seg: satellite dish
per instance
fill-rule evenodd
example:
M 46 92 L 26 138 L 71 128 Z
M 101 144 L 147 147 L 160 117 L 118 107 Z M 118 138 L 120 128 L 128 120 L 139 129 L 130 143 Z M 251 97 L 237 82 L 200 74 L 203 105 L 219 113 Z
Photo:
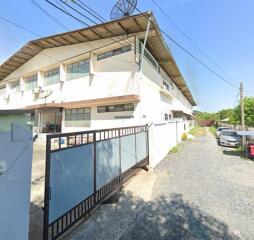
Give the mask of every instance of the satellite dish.
M 137 0 L 118 0 L 118 1 L 113 8 L 110 15 L 111 20 L 115 20 L 124 18 L 130 16 L 134 11 L 137 5 Z
M 35 97 L 38 99 L 42 99 L 46 98 L 52 94 L 54 92 L 51 90 L 45 90 L 40 92 L 36 94 L 35 93 Z

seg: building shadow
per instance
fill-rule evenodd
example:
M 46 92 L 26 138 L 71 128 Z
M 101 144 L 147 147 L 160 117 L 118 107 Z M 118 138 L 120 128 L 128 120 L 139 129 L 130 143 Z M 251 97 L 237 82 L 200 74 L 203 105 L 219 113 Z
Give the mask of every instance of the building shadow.
M 30 218 L 29 235 L 29 240 L 42 240 L 43 238 L 43 220 L 44 212 L 42 208 L 43 207 L 40 207 L 31 202 L 30 205 Z
M 138 199 L 129 193 L 121 193 L 120 199 L 118 203 L 110 205 L 104 205 L 95 212 L 93 217 L 75 227 L 71 232 L 64 237 L 64 239 L 79 240 L 83 240 L 87 239 L 94 240 L 112 240 L 116 239 L 123 240 L 137 240 L 141 239 L 152 240 L 180 240 L 184 239 L 188 240 L 192 239 L 199 240 L 235 240 L 240 238 L 229 231 L 228 225 L 203 211 L 196 206 L 194 206 L 183 199 L 182 195 L 178 194 L 172 194 L 168 196 L 161 196 L 152 201 L 146 201 Z

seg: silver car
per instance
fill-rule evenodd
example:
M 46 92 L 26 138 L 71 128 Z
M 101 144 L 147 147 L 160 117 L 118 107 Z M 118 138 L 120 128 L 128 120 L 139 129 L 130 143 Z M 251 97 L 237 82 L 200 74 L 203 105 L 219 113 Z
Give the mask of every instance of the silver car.
M 216 136 L 218 140 L 220 137 L 220 136 L 222 130 L 226 130 L 230 128 L 227 127 L 218 127 L 216 132 Z
M 234 147 L 238 147 L 240 146 L 240 142 L 241 138 L 240 137 L 235 130 L 222 130 L 220 134 L 219 140 L 219 144 L 222 146 Z

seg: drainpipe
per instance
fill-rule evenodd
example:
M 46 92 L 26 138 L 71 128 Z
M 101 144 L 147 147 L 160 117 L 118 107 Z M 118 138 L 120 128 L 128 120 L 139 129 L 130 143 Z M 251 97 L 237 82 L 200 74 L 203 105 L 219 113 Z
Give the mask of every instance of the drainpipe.
M 147 27 L 144 41 L 141 54 L 139 66 L 139 72 L 142 73 L 143 59 L 146 45 L 149 32 L 151 23 L 151 17 L 149 17 Z
M 139 65 L 139 69 L 137 77 L 138 79 L 138 95 L 141 96 L 140 82 L 142 73 L 143 61 L 144 54 L 147 41 L 149 33 L 151 22 L 151 17 L 149 17 L 147 27 L 144 41 L 141 54 L 140 56 Z M 141 121 L 143 124 L 143 118 L 142 107 L 142 103 L 141 101 L 140 110 L 140 115 Z

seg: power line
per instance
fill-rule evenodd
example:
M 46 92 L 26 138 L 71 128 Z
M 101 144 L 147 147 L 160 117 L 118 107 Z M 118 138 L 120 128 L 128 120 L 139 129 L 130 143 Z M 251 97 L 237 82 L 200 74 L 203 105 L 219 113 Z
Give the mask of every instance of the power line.
M 88 20 L 96 25 L 97 25 L 97 22 L 96 22 L 90 18 L 86 16 L 86 15 L 82 13 L 78 10 L 73 7 L 66 2 L 62 0 L 58 0 L 61 2 L 65 5 L 70 8 L 74 11 Z M 74 1 L 73 1 L 74 3 L 76 2 Z
M 66 14 L 76 20 L 84 24 L 85 26 L 90 28 L 91 26 L 82 20 L 70 13 L 69 13 L 63 9 L 59 7 L 50 1 L 48 0 L 44 0 L 54 7 Z M 102 33 L 94 29 L 90 29 L 94 32 L 98 34 Z M 75 9 L 74 12 L 75 10 L 78 11 L 81 15 L 87 17 L 84 14 L 79 12 L 79 11 L 72 7 L 70 8 Z M 119 42 L 117 41 L 112 37 L 108 37 L 111 39 L 115 42 Z M 60 0 L 60 1 L 64 3 L 62 0 Z M 124 45 L 120 43 L 123 47 Z M 131 42 L 132 46 L 134 45 Z M 103 21 L 102 23 L 104 23 Z M 128 40 L 127 38 L 126 40 Z
M 172 42 L 180 48 L 189 55 L 195 60 L 211 72 L 215 75 L 220 79 L 222 80 L 234 88 L 238 88 L 237 89 L 239 88 L 232 83 L 226 79 L 214 70 L 201 60 L 185 48 L 179 43 L 167 34 L 165 31 L 158 27 L 159 30 Z M 136 7 L 136 10 L 146 18 L 147 18 L 148 21 L 150 19 L 145 15 Z M 152 24 L 154 25 L 153 22 Z
M 0 19 L 14 26 L 15 26 L 20 29 L 33 35 L 36 35 L 38 37 L 43 37 L 37 33 L 34 32 L 29 29 L 18 24 L 10 20 L 0 16 Z
M 70 30 L 63 24 L 51 15 L 46 11 L 44 10 L 42 6 L 39 5 L 36 1 L 32 0 L 29 0 L 39 9 L 47 16 L 57 24 L 63 28 L 64 29 L 68 31 Z
M 92 16 L 94 17 L 102 23 L 104 23 L 108 21 L 107 19 L 106 19 L 101 15 L 90 7 L 82 2 L 83 1 L 77 0 L 72 2 L 77 5 L 88 13 Z M 110 27 L 106 27 L 112 32 L 113 32 L 115 31 L 116 30 Z M 129 39 L 126 39 L 127 43 L 133 44 L 132 43 Z M 79 3 L 76 2 L 78 1 Z
M 202 48 L 198 46 L 198 44 L 193 41 L 179 26 L 179 25 L 176 24 L 172 18 L 170 18 L 168 14 L 157 4 L 155 0 L 151 0 L 157 7 L 162 13 L 169 21 L 172 24 L 178 29 L 178 31 L 182 33 L 196 48 L 211 62 L 224 74 L 228 76 L 228 75 L 214 60 L 210 57 L 208 55 Z

